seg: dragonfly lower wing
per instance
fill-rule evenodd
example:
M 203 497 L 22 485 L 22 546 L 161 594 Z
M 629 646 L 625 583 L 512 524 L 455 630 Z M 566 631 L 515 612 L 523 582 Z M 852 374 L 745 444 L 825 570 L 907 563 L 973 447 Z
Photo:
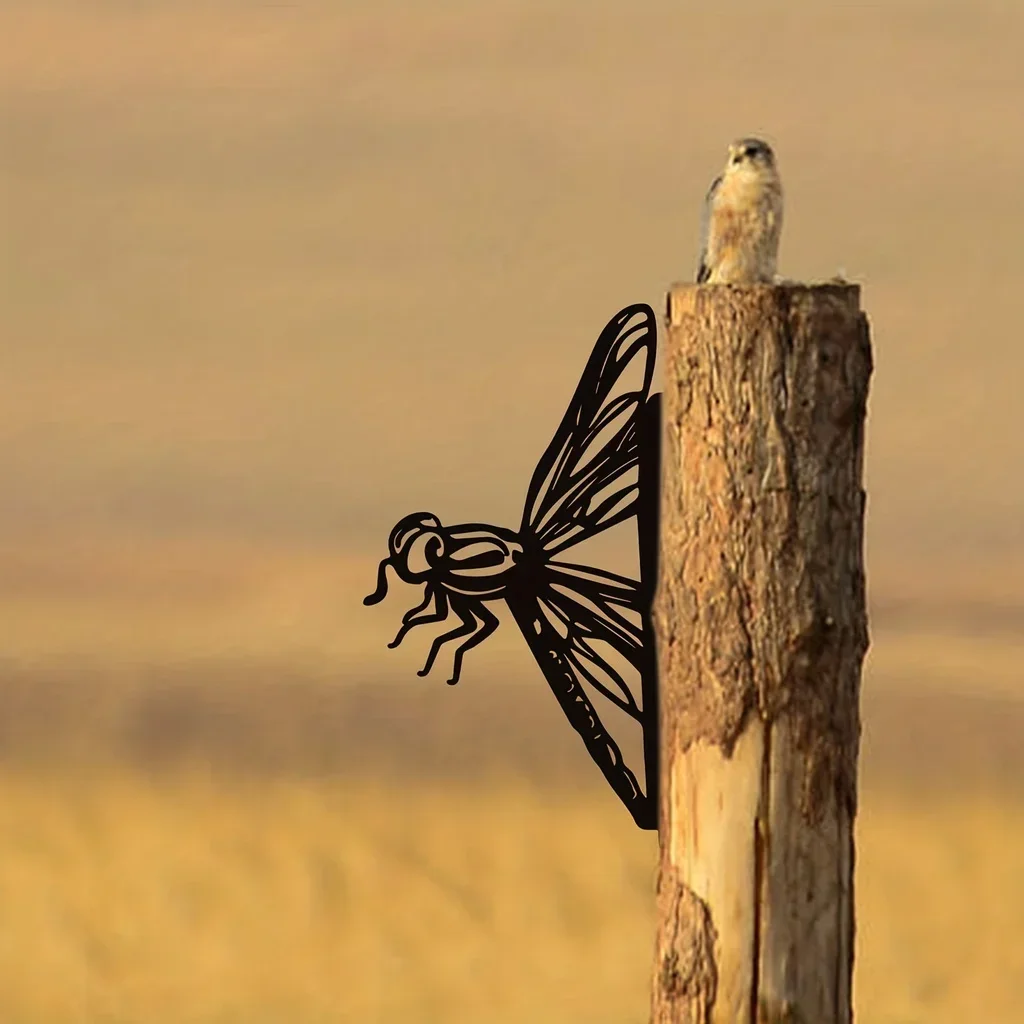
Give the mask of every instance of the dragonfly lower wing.
M 608 782 L 627 808 L 641 829 L 657 829 L 657 809 L 651 796 L 643 791 L 633 771 L 626 765 L 618 745 L 604 726 L 587 693 L 569 655 L 569 641 L 558 632 L 544 613 L 539 599 L 518 594 L 509 594 L 506 601 L 566 718 L 581 737 L 588 751 Z
M 641 668 L 645 605 L 640 584 L 626 577 L 585 566 L 554 562 L 545 566 L 543 577 L 544 585 L 541 591 L 580 637 L 602 641 L 610 645 L 637 670 Z

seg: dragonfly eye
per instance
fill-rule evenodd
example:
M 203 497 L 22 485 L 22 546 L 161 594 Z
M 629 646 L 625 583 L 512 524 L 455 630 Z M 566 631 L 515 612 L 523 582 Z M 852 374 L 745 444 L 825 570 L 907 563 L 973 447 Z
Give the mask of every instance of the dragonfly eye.
M 409 541 L 402 553 L 406 569 L 413 579 L 421 578 L 429 574 L 439 563 L 444 551 L 443 537 L 437 531 L 423 531 Z

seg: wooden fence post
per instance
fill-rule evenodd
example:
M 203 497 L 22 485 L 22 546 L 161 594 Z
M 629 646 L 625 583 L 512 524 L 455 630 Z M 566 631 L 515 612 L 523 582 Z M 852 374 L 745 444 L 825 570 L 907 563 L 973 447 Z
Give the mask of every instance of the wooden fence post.
M 868 645 L 863 564 L 863 431 L 871 363 L 869 332 L 857 285 L 835 283 L 811 286 L 674 286 L 668 296 L 659 577 L 653 609 L 660 679 L 660 868 L 652 1024 L 845 1024 L 850 1021 L 854 928 L 853 875 L 861 664 Z

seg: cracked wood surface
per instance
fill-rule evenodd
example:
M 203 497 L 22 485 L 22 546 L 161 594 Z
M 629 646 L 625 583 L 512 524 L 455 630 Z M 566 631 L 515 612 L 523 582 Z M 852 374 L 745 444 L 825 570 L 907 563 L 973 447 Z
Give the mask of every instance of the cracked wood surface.
M 868 644 L 863 561 L 863 438 L 871 359 L 868 327 L 857 285 L 675 286 L 668 295 L 659 581 L 654 607 L 661 693 L 661 857 L 652 1013 L 653 1024 L 774 1024 L 785 1021 L 827 1024 L 850 1021 L 853 944 L 853 824 L 856 807 L 860 672 Z

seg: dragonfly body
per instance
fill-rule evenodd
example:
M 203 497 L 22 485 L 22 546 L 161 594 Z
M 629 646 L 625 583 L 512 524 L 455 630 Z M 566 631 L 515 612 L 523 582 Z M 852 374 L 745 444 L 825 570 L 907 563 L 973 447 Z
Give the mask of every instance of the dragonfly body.
M 397 647 L 413 627 L 444 621 L 452 610 L 461 619 L 460 626 L 435 638 L 420 676 L 428 674 L 443 644 L 458 639 L 462 639 L 454 654 L 453 676 L 447 682 L 453 686 L 460 678 L 462 658 L 466 651 L 479 644 L 497 628 L 498 620 L 481 602 L 505 599 L 530 560 L 523 561 L 524 549 L 515 531 L 481 524 L 467 524 L 445 528 L 432 513 L 415 513 L 398 522 L 389 541 L 390 556 L 380 565 L 377 591 L 365 601 L 371 603 L 381 600 L 387 591 L 386 568 L 390 564 L 404 582 L 425 584 L 424 601 L 403 616 L 401 628 L 389 647 Z
M 439 579 L 451 592 L 487 600 L 502 598 L 506 590 L 524 570 L 524 548 L 515 532 L 497 527 L 474 524 L 464 524 L 449 528 L 444 532 L 447 543 L 443 560 L 438 565 Z
M 390 533 L 388 555 L 380 564 L 376 591 L 364 600 L 373 605 L 386 597 L 388 566 L 404 582 L 425 587 L 421 603 L 406 613 L 391 647 L 397 647 L 413 627 L 445 621 L 454 612 L 460 624 L 434 638 L 420 676 L 428 674 L 445 644 L 457 641 L 449 685 L 458 682 L 465 653 L 491 635 L 500 623 L 487 604 L 504 599 L 563 711 L 611 785 L 643 829 L 656 828 L 657 736 L 656 675 L 649 610 L 654 581 L 659 404 L 649 393 L 655 359 L 656 331 L 651 307 L 640 305 L 623 309 L 602 331 L 559 429 L 539 463 L 530 484 L 522 523 L 518 531 L 474 522 L 445 528 L 434 514 L 419 511 L 403 518 Z M 555 558 L 562 551 L 632 517 L 638 518 L 641 581 Z M 646 793 L 602 723 L 587 688 L 643 725 Z M 640 379 L 632 389 L 623 384 L 630 370 L 639 369 Z M 624 673 L 636 674 L 640 684 L 629 685 Z

